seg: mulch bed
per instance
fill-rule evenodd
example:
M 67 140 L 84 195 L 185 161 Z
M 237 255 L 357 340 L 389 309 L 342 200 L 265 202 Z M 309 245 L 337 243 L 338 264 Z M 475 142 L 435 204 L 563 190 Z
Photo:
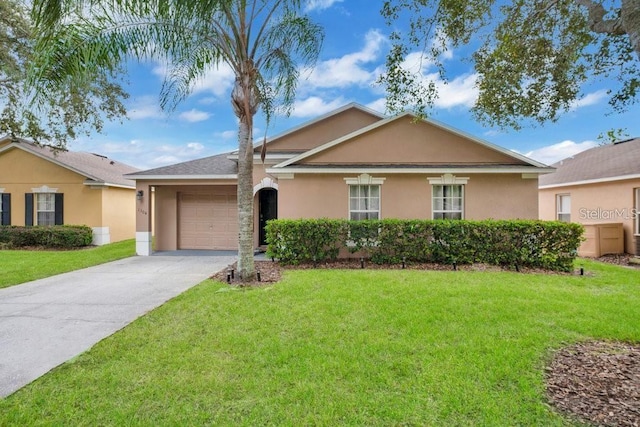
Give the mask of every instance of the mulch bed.
M 216 281 L 227 282 L 228 273 L 233 270 L 234 274 L 230 281 L 230 284 L 243 287 L 262 286 L 280 281 L 281 275 L 281 271 L 289 269 L 363 269 L 376 270 L 384 269 L 387 270 L 394 270 L 403 269 L 402 264 L 376 264 L 365 260 L 363 265 L 360 259 L 353 258 L 349 259 L 341 259 L 329 262 L 311 263 L 303 263 L 295 266 L 281 265 L 280 263 L 271 261 L 255 261 L 256 271 L 260 272 L 260 281 L 244 282 L 240 281 L 236 274 L 236 263 L 232 264 L 210 277 Z M 517 271 L 523 273 L 540 273 L 557 275 L 559 274 L 564 275 L 573 274 L 540 269 L 527 268 L 521 267 L 516 270 L 514 267 L 503 267 L 484 264 L 461 265 L 457 266 L 431 263 L 418 263 L 416 264 L 406 264 L 404 268 L 410 270 L 451 271 L 455 270 L 464 271 L 489 271 L 493 272 L 504 271 Z M 576 275 L 581 274 L 579 269 L 572 273 Z
M 546 372 L 547 390 L 549 401 L 563 413 L 581 420 L 603 426 L 640 426 L 640 345 L 627 343 L 602 341 L 589 341 L 567 347 L 557 352 Z

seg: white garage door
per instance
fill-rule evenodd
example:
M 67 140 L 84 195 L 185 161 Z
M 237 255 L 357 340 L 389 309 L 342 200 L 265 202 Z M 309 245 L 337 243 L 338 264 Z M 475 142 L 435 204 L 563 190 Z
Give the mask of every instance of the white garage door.
M 238 244 L 237 205 L 236 190 L 232 187 L 224 187 L 204 192 L 187 192 L 179 194 L 178 244 L 180 249 L 236 250 Z

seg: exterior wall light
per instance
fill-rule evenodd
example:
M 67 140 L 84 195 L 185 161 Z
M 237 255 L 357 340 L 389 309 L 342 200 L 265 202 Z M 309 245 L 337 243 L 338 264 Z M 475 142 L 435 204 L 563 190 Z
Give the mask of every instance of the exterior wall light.
M 143 199 L 144 191 L 142 190 L 138 190 L 136 193 L 136 197 L 138 201 L 141 201 Z

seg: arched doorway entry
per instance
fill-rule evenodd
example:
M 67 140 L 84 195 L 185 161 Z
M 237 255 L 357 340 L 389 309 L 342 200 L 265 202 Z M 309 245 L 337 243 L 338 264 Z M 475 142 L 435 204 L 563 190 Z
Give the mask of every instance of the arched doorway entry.
M 266 232 L 265 228 L 267 221 L 277 218 L 277 190 L 273 188 L 263 188 L 258 191 L 258 200 L 259 222 L 259 246 L 266 246 Z

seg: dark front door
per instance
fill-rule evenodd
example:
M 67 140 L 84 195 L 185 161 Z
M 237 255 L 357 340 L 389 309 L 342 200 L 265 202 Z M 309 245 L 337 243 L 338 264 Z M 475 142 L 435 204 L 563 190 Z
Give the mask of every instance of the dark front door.
M 277 218 L 277 190 L 270 188 L 266 188 L 259 191 L 259 245 L 262 246 L 267 244 L 265 227 L 267 221 Z

